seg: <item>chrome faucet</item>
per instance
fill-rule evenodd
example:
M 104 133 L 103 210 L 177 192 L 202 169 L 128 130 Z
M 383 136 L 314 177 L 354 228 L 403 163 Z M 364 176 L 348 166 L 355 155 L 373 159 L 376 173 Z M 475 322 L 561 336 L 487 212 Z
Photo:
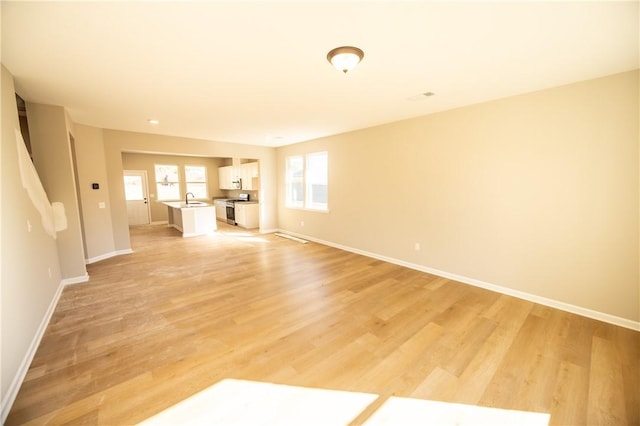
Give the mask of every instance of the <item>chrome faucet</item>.
M 191 192 L 187 192 L 185 195 L 185 204 L 189 205 L 188 200 L 188 196 L 191 195 L 193 199 L 194 197 L 195 199 L 195 195 Z

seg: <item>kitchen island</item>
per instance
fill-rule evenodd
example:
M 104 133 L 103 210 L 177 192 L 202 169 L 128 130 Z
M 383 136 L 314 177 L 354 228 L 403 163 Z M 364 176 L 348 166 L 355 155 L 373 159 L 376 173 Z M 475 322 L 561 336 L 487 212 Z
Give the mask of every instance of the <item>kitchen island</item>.
M 217 229 L 215 214 L 215 207 L 210 204 L 194 201 L 188 203 L 175 201 L 177 202 L 163 202 L 168 208 L 168 224 L 181 232 L 183 237 L 190 237 L 209 234 L 213 232 Z

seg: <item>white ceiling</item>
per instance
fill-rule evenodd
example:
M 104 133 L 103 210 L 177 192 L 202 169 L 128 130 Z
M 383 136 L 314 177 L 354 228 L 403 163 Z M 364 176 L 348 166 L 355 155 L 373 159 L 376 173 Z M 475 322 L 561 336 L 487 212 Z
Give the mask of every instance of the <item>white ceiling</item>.
M 280 146 L 503 97 L 635 69 L 639 66 L 639 2 L 616 2 L 451 2 L 389 1 L 368 2 L 351 0 L 325 2 L 215 1 L 183 2 L 2 2 L 2 62 L 14 76 L 18 93 L 28 101 L 66 106 L 73 121 L 98 127 L 259 145 Z M 365 50 L 365 60 L 352 72 L 344 76 L 327 62 L 326 52 L 340 45 L 353 45 Z M 435 96 L 416 101 L 407 99 L 430 90 Z M 149 117 L 161 120 L 158 126 L 147 124 Z

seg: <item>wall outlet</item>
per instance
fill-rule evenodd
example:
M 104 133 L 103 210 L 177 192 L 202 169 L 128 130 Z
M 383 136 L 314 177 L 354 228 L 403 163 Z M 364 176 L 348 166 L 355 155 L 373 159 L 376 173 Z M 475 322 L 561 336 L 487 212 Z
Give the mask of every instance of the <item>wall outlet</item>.
M 98 205 L 99 208 L 102 209 L 106 208 L 106 203 L 104 202 L 99 202 Z
M 414 249 L 415 251 L 419 251 L 421 250 L 421 246 L 419 242 L 415 242 L 417 243 L 414 243 Z
M 300 224 L 301 227 L 304 227 L 304 221 L 301 221 Z
M 48 268 L 48 274 L 50 280 L 52 277 L 52 275 L 51 268 Z
M 31 232 L 32 230 L 32 225 L 30 221 L 31 220 L 27 220 L 27 226 L 28 232 Z

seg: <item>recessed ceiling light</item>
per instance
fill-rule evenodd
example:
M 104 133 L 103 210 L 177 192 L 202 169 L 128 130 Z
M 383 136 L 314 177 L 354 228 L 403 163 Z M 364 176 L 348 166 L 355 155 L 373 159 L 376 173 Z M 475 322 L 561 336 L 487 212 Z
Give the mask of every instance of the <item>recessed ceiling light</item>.
M 155 119 L 148 119 L 147 121 L 148 123 L 153 125 L 157 125 L 159 124 L 159 120 Z
M 435 96 L 435 93 L 433 92 L 426 92 L 416 95 L 412 96 L 406 99 L 412 101 L 416 101 L 423 100 L 429 97 Z

